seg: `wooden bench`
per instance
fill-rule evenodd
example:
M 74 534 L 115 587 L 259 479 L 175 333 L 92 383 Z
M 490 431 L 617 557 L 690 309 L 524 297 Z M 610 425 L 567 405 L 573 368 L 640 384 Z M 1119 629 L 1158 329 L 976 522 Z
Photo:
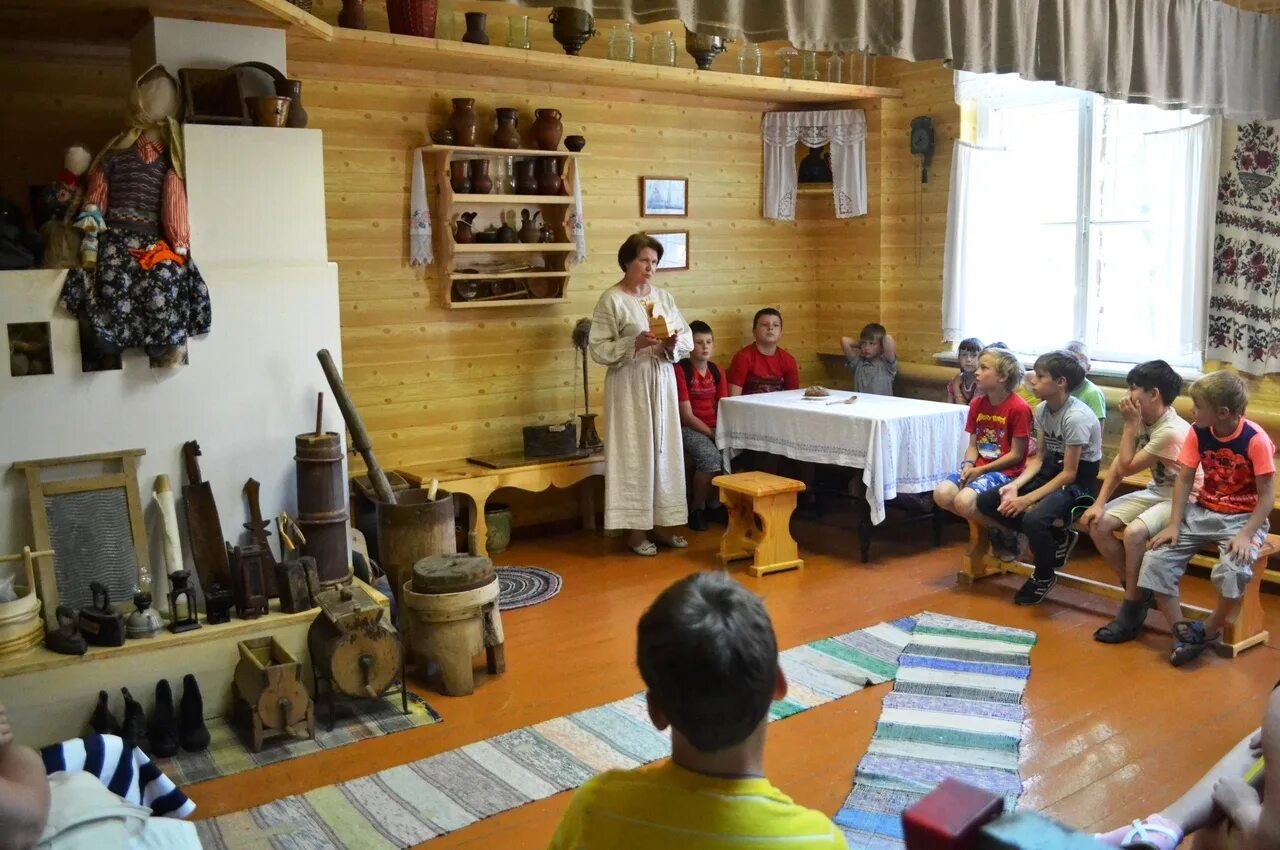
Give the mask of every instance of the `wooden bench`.
M 405 471 L 425 482 L 436 479 L 447 492 L 468 496 L 470 503 L 467 508 L 468 549 L 472 555 L 487 555 L 487 524 L 484 513 L 487 500 L 497 489 L 508 488 L 540 493 L 551 487 L 569 488 L 594 476 L 605 474 L 605 455 L 598 453 L 587 457 L 543 461 L 529 460 L 521 464 L 494 468 L 471 462 L 443 469 L 418 468 L 410 467 Z M 593 487 L 581 487 L 580 498 L 583 529 L 593 530 L 596 526 L 597 506 Z
M 745 558 L 754 558 L 749 571 L 755 578 L 777 571 L 803 568 L 803 560 L 798 557 L 798 548 L 790 533 L 789 524 L 796 505 L 796 494 L 805 489 L 805 483 L 768 473 L 755 471 L 713 477 L 712 484 L 720 489 L 720 500 L 726 507 L 729 517 L 728 525 L 722 536 L 719 555 L 722 564 Z
M 1234 656 L 1255 645 L 1265 644 L 1269 637 L 1260 598 L 1262 577 L 1270 556 L 1280 549 L 1280 535 L 1269 534 L 1253 567 L 1254 580 L 1249 583 L 1240 609 L 1224 630 L 1222 644 Z M 1008 572 L 1029 576 L 1034 573 L 1034 565 L 1017 561 L 1005 563 L 989 553 L 988 527 L 969 522 L 970 545 L 963 558 L 959 581 L 966 585 L 988 576 Z M 1114 600 L 1124 599 L 1123 588 L 1118 585 L 1077 576 L 1060 569 L 1057 573 L 1059 583 Z M 1184 618 L 1203 620 L 1211 613 L 1209 609 L 1182 603 Z M 1216 561 L 1215 553 L 1193 555 L 1190 564 L 1211 568 Z

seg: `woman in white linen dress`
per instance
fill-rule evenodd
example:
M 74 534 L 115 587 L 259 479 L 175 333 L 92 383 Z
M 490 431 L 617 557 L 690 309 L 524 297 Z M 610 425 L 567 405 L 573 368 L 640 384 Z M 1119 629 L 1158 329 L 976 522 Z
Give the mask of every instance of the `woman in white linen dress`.
M 692 336 L 670 293 L 651 284 L 663 251 L 662 245 L 647 234 L 636 233 L 623 242 L 617 256 L 624 278 L 600 296 L 593 313 L 589 347 L 593 361 L 608 367 L 604 388 L 605 501 L 604 528 L 628 530 L 627 545 L 638 555 L 656 555 L 656 544 L 682 548 L 688 545 L 684 538 L 655 530 L 660 528 L 687 524 L 684 463 L 675 377 L 672 364 L 692 351 Z M 648 304 L 654 316 L 664 317 L 671 335 L 663 341 L 650 333 Z

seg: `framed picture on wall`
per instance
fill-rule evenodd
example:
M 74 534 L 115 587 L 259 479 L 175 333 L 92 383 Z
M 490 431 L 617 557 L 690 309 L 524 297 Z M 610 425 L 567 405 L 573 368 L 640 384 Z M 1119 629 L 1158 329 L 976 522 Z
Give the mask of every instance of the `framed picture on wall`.
M 683 217 L 688 215 L 687 187 L 688 180 L 681 178 L 641 177 L 641 216 Z
M 657 268 L 658 271 L 687 270 L 689 266 L 689 231 L 671 231 L 647 234 L 663 245 L 663 254 Z

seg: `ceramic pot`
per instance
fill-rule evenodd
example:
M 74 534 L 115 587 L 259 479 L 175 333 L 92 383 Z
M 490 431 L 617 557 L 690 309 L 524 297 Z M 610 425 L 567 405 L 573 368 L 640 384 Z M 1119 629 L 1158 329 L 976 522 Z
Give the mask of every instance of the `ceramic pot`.
M 279 96 L 252 96 L 245 98 L 254 126 L 263 127 L 286 127 L 292 102 L 290 98 Z
M 466 30 L 461 39 L 462 42 L 484 45 L 489 45 L 490 41 L 485 31 L 487 14 L 478 12 L 465 12 Z
M 539 171 L 537 182 L 538 194 L 545 195 L 561 195 L 563 190 L 563 180 L 560 173 L 560 162 L 558 157 L 547 157 L 540 160 Z
M 454 144 L 458 146 L 475 146 L 477 142 L 477 115 L 475 111 L 475 100 L 471 98 L 454 98 L 452 102 L 454 108 L 448 122 L 449 128 L 454 133 Z
M 490 162 L 486 159 L 471 159 L 469 163 L 471 192 L 475 194 L 489 194 L 492 190 L 493 182 L 489 174 Z
M 342 0 L 342 8 L 338 17 L 339 26 L 354 29 L 367 29 L 363 0 Z
M 514 108 L 499 108 L 495 110 L 497 125 L 492 141 L 492 147 L 508 149 L 519 149 L 521 142 L 518 130 L 518 111 Z
M 519 231 L 519 240 L 523 243 L 538 243 L 541 239 L 541 226 L 537 219 L 541 214 L 541 210 L 534 210 L 531 216 L 528 209 L 521 209 L 522 225 Z
M 579 152 L 584 149 L 586 142 L 585 137 L 580 135 L 571 135 L 564 138 L 564 142 L 566 149 L 572 152 Z
M 475 241 L 474 234 L 472 228 L 472 221 L 468 220 L 464 218 L 460 218 L 455 224 L 454 233 L 454 240 L 456 244 L 469 244 Z
M 452 160 L 450 163 L 450 183 L 451 187 L 455 193 L 463 194 L 471 192 L 471 183 L 468 168 L 468 164 L 466 160 Z
M 484 511 L 485 521 L 488 526 L 486 536 L 486 547 L 490 553 L 501 553 L 510 546 L 512 522 L 510 509 L 505 505 L 497 503 L 492 503 Z
M 515 162 L 515 179 L 516 193 L 523 195 L 533 195 L 538 193 L 538 181 L 535 172 L 536 161 L 532 159 L 523 159 Z
M 436 24 L 437 0 L 387 0 L 388 25 L 391 33 L 433 38 L 435 36 Z
M 537 149 L 547 151 L 553 151 L 558 148 L 563 132 L 563 127 L 560 111 L 555 109 L 537 109 L 531 131 L 534 142 Z
M 573 7 L 557 6 L 552 9 L 548 19 L 553 25 L 553 36 L 568 55 L 577 55 L 585 43 L 596 34 L 593 24 L 593 16 L 588 12 Z
M 301 84 L 300 80 L 286 79 L 274 81 L 276 95 L 287 97 L 291 100 L 291 106 L 288 113 L 287 126 L 291 128 L 306 128 L 308 117 L 301 103 Z
M 508 224 L 504 218 L 496 234 L 496 242 L 504 244 L 513 244 L 520 241 L 517 232 L 512 226 Z

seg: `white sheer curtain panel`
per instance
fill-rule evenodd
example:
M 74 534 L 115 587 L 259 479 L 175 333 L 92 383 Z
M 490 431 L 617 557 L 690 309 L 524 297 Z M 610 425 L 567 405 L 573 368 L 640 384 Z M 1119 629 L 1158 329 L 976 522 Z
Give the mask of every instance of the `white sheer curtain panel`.
M 801 141 L 810 148 L 830 144 L 835 212 L 837 219 L 865 215 L 867 211 L 866 142 L 866 120 L 863 110 L 821 110 L 823 111 L 765 113 L 762 123 L 762 136 L 764 147 L 764 192 L 763 215 L 769 219 L 793 220 L 797 181 L 796 144 Z
M 1145 143 L 1148 189 L 1152 211 L 1152 256 L 1153 274 L 1170 282 L 1177 301 L 1156 305 L 1172 333 L 1171 343 L 1176 343 L 1178 355 L 1203 355 L 1206 339 L 1217 176 L 1219 128 L 1217 119 L 1207 118 L 1191 126 L 1145 134 Z

